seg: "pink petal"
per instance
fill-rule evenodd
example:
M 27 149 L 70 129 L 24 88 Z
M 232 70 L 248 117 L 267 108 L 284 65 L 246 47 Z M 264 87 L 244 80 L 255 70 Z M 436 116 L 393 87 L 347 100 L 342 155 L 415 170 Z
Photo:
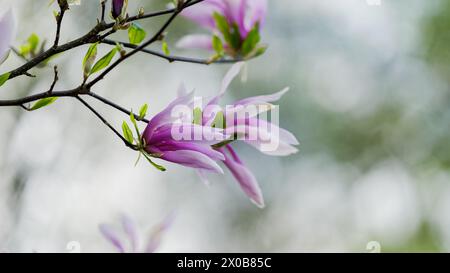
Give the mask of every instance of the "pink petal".
M 132 251 L 135 252 L 137 251 L 137 234 L 136 227 L 134 223 L 128 216 L 124 215 L 123 215 L 121 221 L 122 219 L 122 226 L 130 241 L 131 247 L 132 247 Z
M 247 4 L 247 9 L 246 14 L 244 20 L 244 33 L 240 33 L 243 34 L 245 38 L 246 37 L 249 31 L 254 27 L 256 23 L 259 23 L 261 28 L 264 24 L 267 13 L 267 0 L 246 0 Z
M 244 106 L 249 105 L 254 105 L 265 104 L 273 102 L 280 100 L 282 96 L 286 94 L 289 90 L 290 88 L 287 87 L 282 90 L 273 94 L 269 95 L 258 96 L 246 98 L 235 102 L 234 105 L 240 105 Z
M 119 238 L 116 233 L 110 226 L 105 224 L 101 224 L 99 227 L 100 231 L 105 238 L 120 252 L 123 253 L 125 253 L 125 249 Z
M 245 21 L 247 13 L 247 0 L 227 0 L 229 1 L 224 1 L 226 4 L 227 8 L 224 15 L 227 17 L 230 23 L 236 23 L 239 29 L 241 35 L 244 40 L 248 33 L 248 31 L 245 27 Z
M 143 134 L 144 138 L 146 139 L 147 143 L 150 142 L 151 139 L 156 128 L 172 120 L 172 111 L 175 107 L 183 105 L 188 105 L 192 99 L 193 95 L 193 92 L 190 93 L 186 94 L 185 96 L 179 97 L 177 98 L 173 101 L 162 111 L 151 119 L 146 128 Z
M 208 104 L 209 105 L 217 105 L 220 99 L 226 92 L 229 86 L 234 79 L 240 72 L 242 68 L 245 63 L 243 62 L 238 62 L 232 66 L 225 76 L 222 82 L 222 84 L 218 95 L 211 100 Z
M 205 170 L 197 169 L 196 172 L 200 179 L 206 186 L 210 186 L 211 184 L 211 182 L 209 180 L 207 176 L 207 172 L 203 171 Z
M 178 48 L 193 49 L 201 49 L 212 50 L 212 37 L 209 35 L 195 34 L 191 34 L 193 35 L 189 35 L 185 36 L 178 41 L 176 45 Z
M 254 203 L 259 207 L 262 208 L 265 206 L 263 197 L 262 192 L 256 179 L 252 172 L 245 166 L 237 156 L 231 146 L 227 144 L 227 147 L 219 150 L 225 155 L 225 159 L 224 163 L 231 172 L 235 178 L 238 182 L 241 188 L 244 192 L 250 199 Z M 226 154 L 230 152 L 230 155 Z
M 164 221 L 154 228 L 154 229 L 149 238 L 149 240 L 145 249 L 145 253 L 154 253 L 161 243 L 161 240 L 162 236 L 172 224 L 172 223 L 174 219 L 174 214 L 172 213 L 164 219 Z
M 177 151 L 173 151 L 165 152 L 161 158 L 167 161 L 179 164 L 184 166 L 198 169 L 202 169 L 208 171 L 223 174 L 223 171 L 219 165 L 213 160 L 209 157 L 199 152 L 187 150 L 179 150 Z
M 226 134 L 232 134 L 237 133 L 240 139 L 256 148 L 263 153 L 272 156 L 286 156 L 297 153 L 299 150 L 292 145 L 298 145 L 298 142 L 294 135 L 287 131 L 273 124 L 263 120 L 251 119 L 251 121 L 247 120 L 247 122 L 237 121 L 238 125 L 226 128 Z
M 167 141 L 162 144 L 158 145 L 155 145 L 156 148 L 163 152 L 171 151 L 184 150 L 189 150 L 198 152 L 203 154 L 211 158 L 212 160 L 219 161 L 225 160 L 223 154 L 215 150 L 209 145 L 200 144 L 191 142 L 169 141 Z
M 226 7 L 222 0 L 206 0 L 201 3 L 195 5 L 184 10 L 181 15 L 197 23 L 201 26 L 206 28 L 213 29 L 215 28 L 215 22 L 213 16 L 215 12 L 222 14 L 224 13 Z
M 285 142 L 292 145 L 299 145 L 299 143 L 296 137 L 290 132 L 280 127 L 273 123 L 269 122 L 266 120 L 255 118 L 251 118 L 249 119 L 236 121 L 235 125 L 247 125 L 252 127 L 256 127 L 262 130 L 274 132 L 278 134 L 278 139 L 279 137 L 280 141 Z
M 206 144 L 213 145 L 223 141 L 230 137 L 226 135 L 222 129 L 198 125 L 190 123 L 170 123 L 160 126 L 154 133 L 151 139 L 147 143 L 148 146 L 151 146 L 159 144 L 162 142 L 174 140 L 179 141 L 185 141 Z

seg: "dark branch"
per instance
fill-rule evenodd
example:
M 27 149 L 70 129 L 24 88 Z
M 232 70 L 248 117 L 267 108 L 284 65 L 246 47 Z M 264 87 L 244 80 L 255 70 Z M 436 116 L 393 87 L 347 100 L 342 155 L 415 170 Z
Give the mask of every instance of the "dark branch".
M 57 54 L 64 52 L 83 45 L 91 43 L 97 42 L 97 36 L 101 31 L 105 30 L 105 26 L 103 24 L 99 24 L 89 32 L 83 36 L 77 39 L 62 45 L 56 47 L 52 47 L 46 51 L 40 54 L 28 62 L 18 68 L 14 70 L 10 71 L 10 75 L 9 80 L 19 76 L 24 75 L 31 69 L 37 66 L 43 62 Z
M 131 57 L 156 41 L 157 41 L 174 20 L 182 11 L 184 8 L 188 7 L 194 3 L 198 3 L 204 1 L 200 0 L 192 1 L 188 0 L 182 7 L 175 9 L 170 17 L 153 37 L 123 56 L 112 64 L 106 69 L 97 77 L 87 84 L 88 88 L 92 87 L 94 85 L 100 81 L 120 64 L 127 59 Z
M 48 91 L 41 93 L 21 98 L 8 100 L 0 100 L 0 106 L 19 106 L 26 110 L 31 109 L 24 105 L 41 99 L 53 97 L 71 97 L 76 98 L 86 107 L 92 112 L 122 140 L 126 146 L 134 150 L 138 149 L 136 146 L 129 142 L 98 112 L 80 96 L 88 95 L 128 115 L 133 115 L 138 120 L 148 123 L 148 119 L 140 119 L 139 116 L 109 100 L 91 92 L 91 88 L 122 62 L 141 51 L 158 56 L 163 57 L 162 53 L 154 52 L 144 48 L 159 40 L 161 36 L 164 32 L 183 9 L 204 1 L 202 0 L 188 0 L 176 8 L 136 16 L 128 18 L 126 22 L 131 22 L 137 20 L 154 17 L 167 14 L 172 14 L 160 29 L 153 37 L 140 46 L 136 46 L 134 49 L 112 64 L 99 76 L 87 84 L 83 84 L 76 88 L 70 90 L 60 91 L 53 91 L 58 81 L 58 71 L 56 65 L 54 68 L 54 77 L 51 85 Z M 102 2 L 102 21 L 97 24 L 93 29 L 83 36 L 77 39 L 62 45 L 59 44 L 62 23 L 64 14 L 68 7 L 60 4 L 60 12 L 56 18 L 57 22 L 57 29 L 53 46 L 47 50 L 42 52 L 17 69 L 11 71 L 9 78 L 10 79 L 23 75 L 30 75 L 28 71 L 44 62 L 55 55 L 83 45 L 101 41 L 110 35 L 115 32 L 114 24 L 107 24 L 104 22 L 105 8 L 105 2 Z M 169 57 L 164 55 L 168 61 L 188 61 L 196 63 L 194 59 L 173 56 Z M 67 3 L 65 0 L 57 3 Z M 105 31 L 108 31 L 102 35 L 99 35 Z
M 39 65 L 43 62 L 57 54 L 67 51 L 80 46 L 100 41 L 102 39 L 106 38 L 106 36 L 99 36 L 100 33 L 114 27 L 115 23 L 108 23 L 100 22 L 92 29 L 88 33 L 81 37 L 65 44 L 54 47 L 52 47 L 45 51 L 41 53 L 34 58 L 23 65 L 11 71 L 10 72 L 9 80 L 22 75 L 32 75 L 27 72 L 31 69 Z M 166 10 L 140 15 L 129 17 L 126 22 L 132 22 L 138 20 L 160 16 L 162 15 L 179 13 L 178 9 L 174 8 Z M 205 0 L 197 0 L 193 1 L 189 1 L 185 3 L 184 8 L 188 7 Z M 58 29 L 57 33 L 61 31 Z

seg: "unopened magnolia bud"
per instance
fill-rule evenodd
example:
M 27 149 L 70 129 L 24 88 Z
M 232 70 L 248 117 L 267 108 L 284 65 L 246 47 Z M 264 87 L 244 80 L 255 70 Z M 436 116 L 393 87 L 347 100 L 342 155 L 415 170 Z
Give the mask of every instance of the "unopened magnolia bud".
M 125 2 L 125 0 L 113 0 L 112 3 L 112 15 L 114 19 L 119 18 L 117 17 L 121 16 L 122 12 Z
M 138 17 L 141 17 L 145 15 L 145 12 L 143 7 L 142 6 L 139 10 L 138 15 Z

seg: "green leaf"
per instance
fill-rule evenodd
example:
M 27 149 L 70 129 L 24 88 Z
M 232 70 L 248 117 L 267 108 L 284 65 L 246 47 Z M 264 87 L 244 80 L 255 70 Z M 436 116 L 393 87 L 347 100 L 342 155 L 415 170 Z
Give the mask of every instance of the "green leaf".
M 108 66 L 111 62 L 113 58 L 116 54 L 118 50 L 117 48 L 114 48 L 97 62 L 93 67 L 90 73 L 90 75 L 91 75 L 100 71 Z
M 130 144 L 133 144 L 134 141 L 132 132 L 127 123 L 124 121 L 122 125 L 122 129 L 124 137 Z
M 256 48 L 251 52 L 247 55 L 246 55 L 244 59 L 249 59 L 258 57 L 264 54 L 266 51 L 268 47 L 267 45 L 258 45 L 260 46 L 256 46 Z
M 140 108 L 139 113 L 139 117 L 142 121 L 143 117 L 144 119 L 146 115 L 148 110 L 148 104 L 145 104 Z
M 241 47 L 241 43 L 242 43 L 241 37 L 238 25 L 235 23 L 234 25 L 233 23 L 231 35 L 228 42 L 234 49 L 238 49 Z
M 198 107 L 193 110 L 193 124 L 200 125 L 202 124 L 203 116 L 202 110 Z
M 266 52 L 267 48 L 267 46 L 261 46 L 257 48 L 256 49 L 253 54 L 253 57 L 258 57 L 262 55 Z
M 221 14 L 217 12 L 216 11 L 213 15 L 216 25 L 216 26 L 221 33 L 225 35 L 226 35 L 230 34 L 230 26 L 226 17 Z
M 28 55 L 31 51 L 31 47 L 29 43 L 24 43 L 26 44 L 21 45 L 19 51 L 20 54 L 23 55 Z
M 50 98 L 45 98 L 38 101 L 30 108 L 30 111 L 33 111 L 49 105 L 55 102 L 58 98 L 59 97 L 48 97 Z
M 246 56 L 253 52 L 256 47 L 260 41 L 260 37 L 258 23 L 248 34 L 247 38 L 245 40 L 242 45 L 241 52 L 243 56 Z
M 239 28 L 236 23 L 231 26 L 230 26 L 226 17 L 216 12 L 213 16 L 217 27 L 223 36 L 227 44 L 234 49 L 238 49 L 240 47 L 241 39 L 240 35 Z
M 213 37 L 212 44 L 214 51 L 219 55 L 223 55 L 224 51 L 224 49 L 222 41 L 218 36 L 214 35 Z
M 139 130 L 137 125 L 135 117 L 133 112 L 131 112 L 130 115 L 130 120 L 134 126 L 136 130 L 138 136 L 140 136 Z
M 128 35 L 130 43 L 136 45 L 140 44 L 145 38 L 147 34 L 145 30 L 138 24 L 133 22 L 128 30 Z
M 166 171 L 166 168 L 162 166 L 157 164 L 151 160 L 150 156 L 145 152 L 142 152 L 144 156 L 150 164 L 156 168 L 157 169 L 161 171 Z
M 133 112 L 131 111 L 130 115 L 130 119 L 133 124 L 136 125 L 136 120 Z
M 163 41 L 162 44 L 162 50 L 165 55 L 170 55 L 170 52 L 169 47 L 166 41 Z
M 9 78 L 11 73 L 7 72 L 9 73 L 5 73 L 1 75 L 0 76 L 0 87 L 6 83 L 6 82 Z
M 212 125 L 210 125 L 214 128 L 226 129 L 226 123 L 224 114 L 221 110 L 221 112 L 218 112 L 213 121 Z
M 140 147 L 141 146 L 143 145 L 140 131 L 136 121 L 135 116 L 132 110 L 130 114 L 130 119 L 135 129 L 136 135 L 137 133 L 137 138 L 139 142 Z
M 97 54 L 97 47 L 98 43 L 93 43 L 89 48 L 83 60 L 82 66 L 83 68 L 84 76 L 85 80 L 90 74 L 93 63 L 94 64 Z
M 33 33 L 28 37 L 27 42 L 20 46 L 19 51 L 20 54 L 24 56 L 30 54 L 36 54 L 36 50 L 38 49 L 39 43 L 39 36 Z
M 29 42 L 31 52 L 35 52 L 38 47 L 39 43 L 39 39 L 38 35 L 37 35 L 34 33 L 30 35 L 28 39 L 28 44 Z
M 139 162 L 142 155 L 142 152 L 139 152 L 138 156 L 134 165 L 136 167 Z

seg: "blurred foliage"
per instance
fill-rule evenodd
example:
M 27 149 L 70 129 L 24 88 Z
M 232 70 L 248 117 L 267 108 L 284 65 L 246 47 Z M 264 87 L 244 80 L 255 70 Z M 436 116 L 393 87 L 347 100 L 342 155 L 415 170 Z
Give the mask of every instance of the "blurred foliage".
M 450 1 L 442 1 L 440 8 L 435 11 L 437 12 L 425 19 L 423 30 L 423 41 L 428 62 L 450 83 L 450 7 Z

